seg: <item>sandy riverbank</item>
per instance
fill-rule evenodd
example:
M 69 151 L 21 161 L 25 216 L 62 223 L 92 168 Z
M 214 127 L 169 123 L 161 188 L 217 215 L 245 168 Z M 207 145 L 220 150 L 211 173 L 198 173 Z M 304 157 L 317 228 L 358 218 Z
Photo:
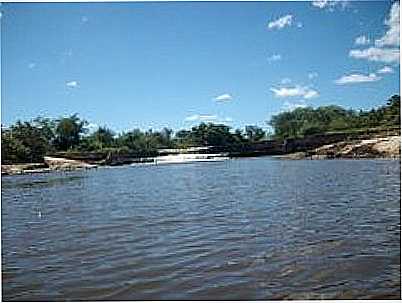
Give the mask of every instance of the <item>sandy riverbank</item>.
M 96 168 L 98 165 L 89 164 L 82 161 L 68 159 L 62 158 L 48 157 L 44 157 L 44 163 L 37 163 L 19 164 L 5 165 L 1 165 L 2 175 L 16 175 L 20 174 L 41 173 L 45 173 L 55 171 L 69 171 L 81 169 L 87 169 Z
M 19 164 L 11 165 L 2 165 L 2 175 L 11 175 L 35 173 L 44 173 L 54 171 L 70 171 L 82 169 L 90 169 L 98 167 L 98 165 L 86 163 L 85 161 L 75 160 L 57 157 L 48 157 L 44 157 L 44 163 Z M 198 162 L 208 162 L 223 161 L 229 158 L 222 154 L 175 154 L 173 155 L 169 155 L 150 158 L 139 158 L 138 161 L 132 161 L 126 164 L 127 163 L 108 165 L 104 164 L 99 166 L 106 166 L 149 164 L 155 165 L 174 164 L 180 164 Z

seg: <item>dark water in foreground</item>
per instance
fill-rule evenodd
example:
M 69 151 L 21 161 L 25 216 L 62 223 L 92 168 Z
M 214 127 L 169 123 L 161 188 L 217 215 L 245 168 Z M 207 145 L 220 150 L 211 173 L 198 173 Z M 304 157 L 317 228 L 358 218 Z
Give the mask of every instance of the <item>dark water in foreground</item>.
M 64 174 L 58 173 L 43 175 L 2 177 L 2 284 L 4 300 L 108 300 L 282 299 L 355 299 L 362 298 L 383 299 L 400 298 L 400 162 L 387 160 L 284 161 L 267 158 L 233 160 L 219 163 L 132 167 L 122 167 Z

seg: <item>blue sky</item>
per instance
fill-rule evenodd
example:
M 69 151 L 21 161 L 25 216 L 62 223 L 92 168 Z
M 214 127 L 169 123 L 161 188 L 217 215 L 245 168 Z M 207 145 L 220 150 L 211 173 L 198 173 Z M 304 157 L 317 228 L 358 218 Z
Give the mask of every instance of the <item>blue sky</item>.
M 172 2 L 135 3 L 2 3 L 1 8 L 2 92 L 2 123 L 8 125 L 19 119 L 27 120 L 40 115 L 55 117 L 77 113 L 95 125 L 107 125 L 118 132 L 139 127 L 143 129 L 169 127 L 174 129 L 187 128 L 202 121 L 222 122 L 234 127 L 255 124 L 265 127 L 271 115 L 300 106 L 337 104 L 348 108 L 365 109 L 384 104 L 388 97 L 399 92 L 399 2 L 367 1 L 331 2 L 321 0 L 310 2 Z

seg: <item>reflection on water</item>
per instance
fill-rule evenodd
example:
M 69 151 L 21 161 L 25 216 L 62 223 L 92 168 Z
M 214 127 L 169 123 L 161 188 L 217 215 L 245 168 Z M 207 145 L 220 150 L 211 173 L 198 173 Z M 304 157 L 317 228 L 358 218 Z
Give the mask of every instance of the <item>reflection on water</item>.
M 2 253 L 3 300 L 121 300 L 286 299 L 377 299 L 400 298 L 400 162 L 385 160 L 280 161 L 266 158 L 223 161 L 222 162 L 164 166 L 124 167 L 77 172 L 2 178 Z

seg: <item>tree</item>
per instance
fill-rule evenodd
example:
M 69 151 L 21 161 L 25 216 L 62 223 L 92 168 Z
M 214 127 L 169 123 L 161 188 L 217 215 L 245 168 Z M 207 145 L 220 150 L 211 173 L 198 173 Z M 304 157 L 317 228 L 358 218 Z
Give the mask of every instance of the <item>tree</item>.
M 265 133 L 263 129 L 259 127 L 248 125 L 250 126 L 246 126 L 245 129 L 246 136 L 250 143 L 251 142 L 255 142 L 259 141 L 265 137 Z
M 239 145 L 247 143 L 247 139 L 244 137 L 243 132 L 241 129 L 236 129 L 233 135 L 234 140 L 237 145 Z
M 172 138 L 173 130 L 165 127 L 160 131 L 160 142 L 163 147 L 172 147 Z
M 106 127 L 99 127 L 91 136 L 94 140 L 96 145 L 101 149 L 105 147 L 112 147 L 112 146 L 114 142 L 114 132 L 110 129 Z
M 39 116 L 33 120 L 33 124 L 38 128 L 40 129 L 43 135 L 47 140 L 50 146 L 51 145 L 55 142 L 54 141 L 56 136 L 55 130 L 56 132 L 56 121 L 52 119 L 48 118 L 41 117 Z
M 29 159 L 29 155 L 31 152 L 31 150 L 25 146 L 24 146 L 22 142 L 16 138 L 14 138 L 11 131 L 2 129 L 2 143 L 1 141 L 2 164 L 24 163 L 28 161 L 25 159 Z
M 38 127 L 32 122 L 24 122 L 18 121 L 8 129 L 2 129 L 2 158 L 3 162 L 18 163 L 24 163 L 42 162 L 44 156 L 50 149 L 49 143 L 42 129 Z
M 384 112 L 384 119 L 386 119 L 387 123 L 391 125 L 400 125 L 401 122 L 400 117 L 400 96 L 398 95 L 394 95 L 387 101 L 387 105 Z
M 70 149 L 78 145 L 80 141 L 81 135 L 86 132 L 85 126 L 87 123 L 86 121 L 79 118 L 77 114 L 75 114 L 68 117 L 62 118 L 56 121 L 57 124 L 55 129 L 56 139 L 55 138 L 56 146 L 61 150 L 65 150 Z
M 351 110 L 347 110 L 339 106 L 332 105 L 330 106 L 322 106 L 315 109 L 310 107 L 304 108 L 298 108 L 292 111 L 281 113 L 272 117 L 269 123 L 273 128 L 277 138 L 293 138 L 330 131 L 348 130 L 358 128 L 370 128 L 390 125 L 395 126 L 400 126 L 400 99 L 399 95 L 394 95 L 388 101 L 387 105 L 368 111 L 361 110 L 358 112 Z

